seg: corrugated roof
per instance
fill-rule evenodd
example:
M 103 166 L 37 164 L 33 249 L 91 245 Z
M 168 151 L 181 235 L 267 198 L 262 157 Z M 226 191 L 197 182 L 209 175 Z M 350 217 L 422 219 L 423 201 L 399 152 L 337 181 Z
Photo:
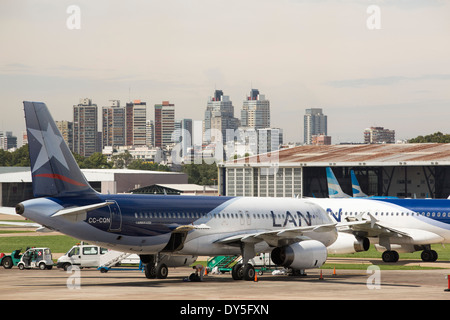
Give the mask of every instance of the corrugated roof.
M 423 144 L 375 144 L 353 145 L 307 146 L 300 146 L 282 150 L 271 153 L 228 161 L 223 164 L 226 166 L 243 165 L 248 164 L 264 166 L 270 163 L 274 164 L 311 165 L 319 166 L 338 165 L 428 165 L 450 165 L 450 144 L 425 143 Z

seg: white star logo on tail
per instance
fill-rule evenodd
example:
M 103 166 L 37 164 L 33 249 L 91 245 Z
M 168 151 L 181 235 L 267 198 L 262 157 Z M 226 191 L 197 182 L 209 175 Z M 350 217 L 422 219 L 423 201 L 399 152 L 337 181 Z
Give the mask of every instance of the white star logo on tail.
M 41 145 L 41 149 L 32 169 L 32 173 L 33 173 L 40 168 L 45 164 L 53 157 L 59 161 L 63 166 L 69 169 L 68 165 L 60 147 L 61 143 L 63 142 L 63 138 L 53 131 L 53 129 L 48 122 L 47 130 L 43 131 L 32 129 L 28 129 L 31 134 L 38 140 Z

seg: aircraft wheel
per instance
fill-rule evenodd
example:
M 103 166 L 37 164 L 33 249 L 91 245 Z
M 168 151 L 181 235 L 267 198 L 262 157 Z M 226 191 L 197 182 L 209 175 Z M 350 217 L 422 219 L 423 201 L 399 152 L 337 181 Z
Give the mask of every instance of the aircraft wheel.
M 246 264 L 243 268 L 243 275 L 245 280 L 249 281 L 253 281 L 255 278 L 255 270 L 252 264 Z
M 421 255 L 421 259 L 425 262 L 434 262 L 438 259 L 438 255 L 436 251 L 432 250 L 424 250 Z
M 145 265 L 145 270 L 144 268 L 146 278 L 149 279 L 155 279 L 156 277 L 156 267 L 151 263 Z
M 164 279 L 167 278 L 168 274 L 168 268 L 165 264 L 161 264 L 156 267 L 156 278 L 160 279 Z
M 237 264 L 233 266 L 232 271 L 232 278 L 235 280 L 242 280 L 244 277 L 243 269 L 243 265 L 241 264 Z
M 433 262 L 437 261 L 438 257 L 438 253 L 436 251 L 432 250 L 431 251 L 433 255 L 433 259 L 432 262 Z
M 397 262 L 399 260 L 399 256 L 398 252 L 394 251 L 386 250 L 388 251 L 383 252 L 382 257 L 383 261 L 386 262 Z

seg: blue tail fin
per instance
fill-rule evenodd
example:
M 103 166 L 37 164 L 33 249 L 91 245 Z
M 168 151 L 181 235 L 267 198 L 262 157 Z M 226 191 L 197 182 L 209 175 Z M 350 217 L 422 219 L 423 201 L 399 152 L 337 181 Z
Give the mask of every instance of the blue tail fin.
M 24 102 L 24 108 L 25 114 L 32 175 L 33 192 L 35 197 L 54 196 L 66 196 L 88 194 L 92 194 L 96 193 L 90 186 L 77 164 L 74 158 L 57 127 L 52 117 L 45 104 L 40 102 Z
M 353 197 L 366 197 L 368 196 L 364 193 L 363 193 L 361 189 L 358 181 L 353 170 L 351 170 L 351 175 L 352 187 Z
M 329 197 L 332 198 L 346 198 L 350 197 L 350 196 L 344 193 L 341 188 L 335 176 L 330 167 L 327 167 L 326 169 Z

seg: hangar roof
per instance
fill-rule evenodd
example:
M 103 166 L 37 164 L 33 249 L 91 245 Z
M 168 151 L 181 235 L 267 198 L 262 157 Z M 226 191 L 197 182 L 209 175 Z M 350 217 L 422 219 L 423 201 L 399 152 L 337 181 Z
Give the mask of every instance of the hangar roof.
M 374 144 L 342 145 L 314 146 L 310 145 L 294 147 L 273 152 L 229 161 L 221 164 L 221 166 L 229 167 L 240 166 L 268 166 L 272 165 L 289 166 L 388 166 L 410 165 L 411 166 L 450 165 L 450 144 L 428 143 L 422 143 L 420 144 Z

